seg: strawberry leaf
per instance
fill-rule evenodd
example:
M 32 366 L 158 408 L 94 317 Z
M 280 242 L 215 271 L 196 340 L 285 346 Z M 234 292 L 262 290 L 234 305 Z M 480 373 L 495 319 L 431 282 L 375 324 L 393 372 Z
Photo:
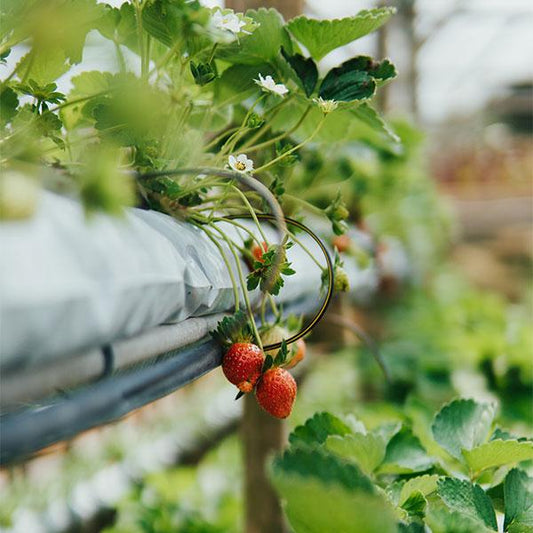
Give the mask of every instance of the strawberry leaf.
M 274 365 L 274 360 L 271 355 L 267 355 L 265 358 L 262 369 L 262 373 L 264 373 Z
M 287 345 L 284 339 L 274 361 L 273 366 L 281 366 L 286 362 L 288 353 L 287 346 Z

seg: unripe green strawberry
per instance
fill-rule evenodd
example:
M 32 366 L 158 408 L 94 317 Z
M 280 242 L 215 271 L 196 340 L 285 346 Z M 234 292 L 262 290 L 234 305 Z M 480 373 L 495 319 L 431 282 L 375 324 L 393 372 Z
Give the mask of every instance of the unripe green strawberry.
M 275 325 L 270 327 L 261 333 L 261 339 L 263 346 L 267 346 L 273 344 L 279 343 L 284 340 L 288 339 L 290 336 L 289 331 L 285 328 L 279 325 Z M 274 359 L 278 351 L 278 349 L 265 351 L 265 355 L 271 355 Z
M 334 287 L 335 292 L 348 292 L 350 288 L 349 278 L 347 274 L 343 268 L 339 266 L 335 266 Z
M 254 386 L 261 375 L 261 371 L 264 359 L 263 353 L 259 347 L 254 344 L 247 342 L 233 343 L 224 356 L 222 363 L 222 369 L 224 374 L 228 380 L 239 388 L 243 392 L 247 393 L 252 391 Z
M 256 391 L 256 395 L 259 405 L 266 411 L 274 417 L 283 419 L 290 415 L 297 391 L 297 386 L 295 381 L 291 374 L 283 368 L 277 367 L 273 367 L 268 370 L 262 375 L 257 384 Z

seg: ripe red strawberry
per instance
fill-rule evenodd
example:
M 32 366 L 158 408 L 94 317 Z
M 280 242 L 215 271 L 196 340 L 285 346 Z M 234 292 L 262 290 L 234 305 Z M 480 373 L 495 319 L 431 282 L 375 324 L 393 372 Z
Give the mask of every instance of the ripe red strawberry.
M 336 236 L 332 239 L 332 243 L 335 248 L 340 252 L 345 252 L 350 248 L 351 244 L 351 240 L 349 236 L 345 234 L 337 236 Z
M 266 371 L 261 377 L 257 384 L 256 391 L 256 395 L 258 402 L 263 409 L 276 418 L 285 418 L 290 415 L 297 391 L 297 386 L 295 381 L 291 374 L 283 368 L 277 367 L 273 367 Z
M 259 347 L 254 344 L 247 342 L 233 343 L 223 357 L 222 368 L 224 374 L 228 380 L 239 388 L 243 392 L 247 393 L 252 391 L 255 384 L 261 375 L 261 371 L 264 359 L 263 353 Z
M 260 247 L 256 242 L 252 248 L 252 254 L 255 260 L 260 262 L 262 263 L 264 262 L 263 257 L 263 253 L 267 253 L 268 247 L 267 243 L 263 241 Z

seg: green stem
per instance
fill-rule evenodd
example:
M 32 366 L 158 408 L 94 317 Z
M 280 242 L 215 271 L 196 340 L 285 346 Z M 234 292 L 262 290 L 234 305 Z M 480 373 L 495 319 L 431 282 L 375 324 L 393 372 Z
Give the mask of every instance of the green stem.
M 268 293 L 268 297 L 269 301 L 272 311 L 276 317 L 277 318 L 281 317 L 280 316 L 280 312 L 278 308 L 272 295 Z
M 289 234 L 291 239 L 307 253 L 307 254 L 315 263 L 320 269 L 322 271 L 324 268 L 319 262 L 308 248 L 306 245 L 304 245 L 302 241 L 296 237 L 293 233 L 288 230 L 288 234 Z
M 289 136 L 297 130 L 301 125 L 305 119 L 312 108 L 312 105 L 308 106 L 303 114 L 295 125 L 285 132 L 269 140 L 251 147 L 245 149 L 249 152 L 253 152 L 262 149 L 271 145 Z
M 253 208 L 243 192 L 239 188 L 234 185 L 230 186 L 234 189 L 241 198 L 246 207 L 250 213 L 255 223 L 264 242 L 269 242 L 264 232 Z
M 222 230 L 213 225 L 212 228 L 216 230 L 227 243 L 234 256 L 241 285 L 245 302 L 251 323 L 253 332 L 259 347 L 263 350 L 263 348 L 259 332 L 256 325 L 253 310 L 250 301 L 246 284 L 240 263 L 240 258 L 236 252 L 234 244 L 224 233 Z
M 141 74 L 142 78 L 146 78 L 147 74 L 146 68 L 145 55 L 143 34 L 142 15 L 142 11 L 141 6 L 139 0 L 133 0 L 133 2 L 136 14 L 137 36 L 139 49 L 139 53 L 141 61 Z
M 213 61 L 214 55 L 218 46 L 218 43 L 214 43 L 208 62 L 209 64 Z
M 299 203 L 310 210 L 314 212 L 322 217 L 324 217 L 324 211 L 319 208 L 306 200 L 302 198 L 292 195 L 285 193 L 284 196 L 286 198 L 294 201 Z
M 69 106 L 77 104 L 86 101 L 90 100 L 99 96 L 105 95 L 110 93 L 112 91 L 102 91 L 91 95 L 77 98 L 72 100 L 68 100 L 62 103 L 57 105 L 50 110 L 50 112 L 54 112 Z
M 322 126 L 324 122 L 325 115 L 324 115 L 311 135 L 306 139 L 300 143 L 264 165 L 254 170 L 254 174 L 255 173 L 261 172 L 268 168 L 269 168 L 275 164 L 295 151 L 299 149 L 307 143 L 311 141 L 319 131 Z
M 253 146 L 254 143 L 266 133 L 271 128 L 271 124 L 266 124 L 260 128 L 258 132 L 247 141 L 243 145 L 243 150 L 249 146 Z M 274 106 L 268 110 L 268 115 L 269 121 L 272 121 L 287 103 L 291 100 L 292 96 L 289 96 L 279 103 Z
M 231 128 L 228 130 L 226 130 L 219 135 L 217 136 L 206 145 L 204 147 L 204 151 L 206 151 L 215 146 L 225 137 L 232 134 L 233 133 L 240 129 L 240 125 L 235 127 Z
M 250 236 L 250 238 L 259 245 L 261 245 L 261 243 L 257 236 L 248 228 L 242 224 L 238 223 L 234 219 L 230 219 L 222 217 L 223 218 L 216 219 L 231 224 L 245 232 Z
M 151 76 L 155 71 L 159 70 L 167 64 L 173 56 L 177 53 L 181 46 L 182 42 L 181 40 L 178 40 L 167 52 L 161 59 L 160 61 L 156 63 L 152 70 L 150 71 L 149 76 Z
M 228 258 L 225 252 L 222 247 L 213 235 L 211 231 L 207 229 L 205 225 L 196 224 L 208 237 L 215 245 L 219 251 L 222 257 L 228 271 L 231 280 L 235 305 L 235 311 L 238 311 L 240 306 L 240 300 L 238 290 L 238 286 L 231 266 Z
M 245 132 L 247 130 L 246 125 L 249 118 L 258 104 L 263 100 L 266 95 L 264 94 L 257 98 L 253 104 L 247 112 L 240 126 L 234 134 L 225 142 L 220 151 L 221 155 L 225 153 L 230 153 L 234 150 L 235 146 L 239 139 Z
M 126 64 L 123 52 L 122 51 L 118 42 L 114 41 L 113 41 L 115 48 L 117 60 L 121 74 L 126 72 Z

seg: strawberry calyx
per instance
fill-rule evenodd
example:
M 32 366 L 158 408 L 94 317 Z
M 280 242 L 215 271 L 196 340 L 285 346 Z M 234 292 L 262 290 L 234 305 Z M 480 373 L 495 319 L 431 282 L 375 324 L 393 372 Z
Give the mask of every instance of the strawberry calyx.
M 251 343 L 255 342 L 254 335 L 248 317 L 244 311 L 240 310 L 234 313 L 234 315 L 225 317 L 219 322 L 215 331 L 211 332 L 212 336 L 225 347 L 227 348 L 236 343 Z

